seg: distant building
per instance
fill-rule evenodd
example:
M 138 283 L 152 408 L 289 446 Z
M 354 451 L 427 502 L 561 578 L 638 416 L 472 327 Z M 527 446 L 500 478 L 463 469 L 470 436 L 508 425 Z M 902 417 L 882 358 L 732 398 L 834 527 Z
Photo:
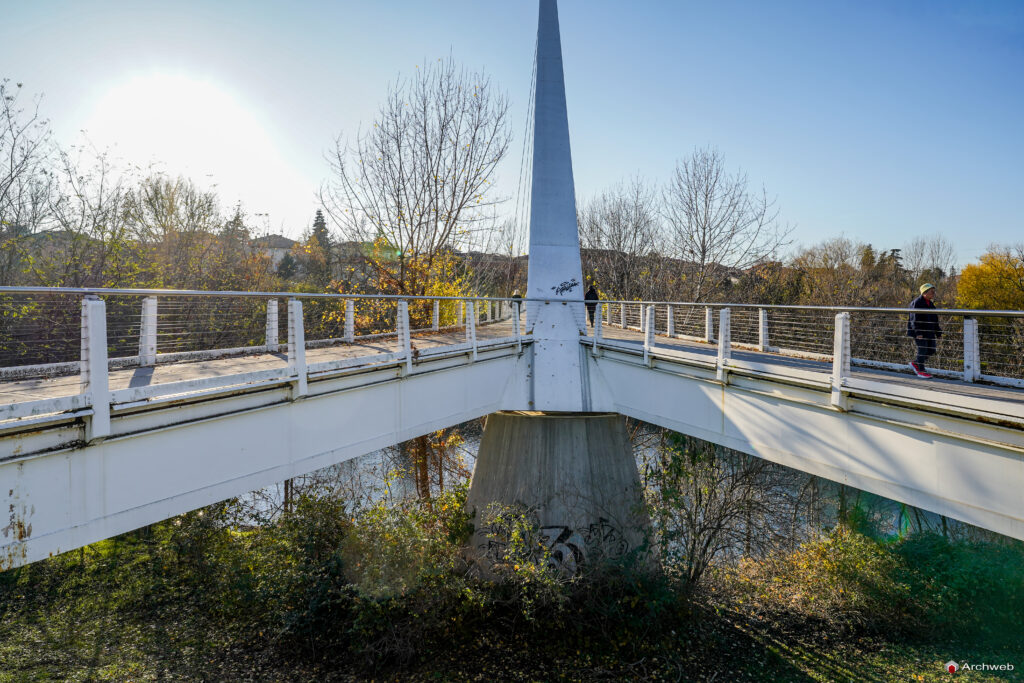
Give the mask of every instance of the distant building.
M 277 234 L 254 239 L 252 242 L 253 247 L 257 249 L 269 258 L 272 268 L 276 269 L 284 258 L 286 254 L 290 253 L 292 248 L 296 243 L 296 241 Z

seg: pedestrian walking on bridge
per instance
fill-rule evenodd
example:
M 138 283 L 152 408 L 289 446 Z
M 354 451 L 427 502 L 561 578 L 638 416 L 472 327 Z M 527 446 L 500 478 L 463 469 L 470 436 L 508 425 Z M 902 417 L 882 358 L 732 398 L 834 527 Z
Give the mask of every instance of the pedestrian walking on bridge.
M 907 335 L 914 339 L 916 350 L 916 358 L 910 362 L 910 366 L 918 377 L 931 378 L 925 367 L 926 360 L 936 353 L 937 341 L 941 337 L 942 333 L 937 314 L 924 312 L 929 309 L 934 310 L 933 300 L 936 290 L 934 285 L 927 283 L 920 286 L 920 295 L 913 300 L 910 305 L 912 311 L 909 316 L 907 328 Z
M 589 302 L 585 304 L 591 326 L 593 326 L 595 317 L 596 303 L 589 303 L 591 302 L 596 302 L 599 298 L 598 292 L 592 283 L 584 296 L 584 301 Z

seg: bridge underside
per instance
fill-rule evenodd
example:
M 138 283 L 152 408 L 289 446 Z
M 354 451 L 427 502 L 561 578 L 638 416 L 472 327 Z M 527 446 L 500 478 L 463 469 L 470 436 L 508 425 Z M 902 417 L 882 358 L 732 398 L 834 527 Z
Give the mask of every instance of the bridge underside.
M 825 478 L 1020 539 L 1024 539 L 1024 507 L 1021 502 L 1024 489 L 1024 430 L 937 405 L 930 411 L 908 399 L 852 394 L 842 412 L 831 405 L 829 391 L 810 382 L 766 378 L 756 370 L 730 372 L 724 383 L 717 380 L 714 367 L 665 357 L 654 359 L 649 368 L 637 351 L 606 349 L 588 363 L 594 410 L 610 410 Z
M 401 362 L 344 370 L 310 380 L 307 396 L 296 397 L 294 382 L 276 380 L 126 405 L 112 413 L 111 437 L 85 444 L 88 416 L 73 413 L 2 423 L 0 438 L 7 456 L 0 461 L 0 474 L 9 515 L 0 544 L 0 568 L 31 562 L 468 420 L 500 410 L 530 410 L 532 344 L 501 343 L 471 355 L 462 351 L 420 358 L 411 367 Z M 925 405 L 913 398 L 870 391 L 850 391 L 842 410 L 835 406 L 826 375 L 737 360 L 722 377 L 712 357 L 660 348 L 645 358 L 642 346 L 607 345 L 593 350 L 589 339 L 581 344 L 582 380 L 589 410 L 616 412 L 1024 540 L 1021 493 L 1024 489 L 1024 427 L 1012 419 L 999 420 L 937 399 Z

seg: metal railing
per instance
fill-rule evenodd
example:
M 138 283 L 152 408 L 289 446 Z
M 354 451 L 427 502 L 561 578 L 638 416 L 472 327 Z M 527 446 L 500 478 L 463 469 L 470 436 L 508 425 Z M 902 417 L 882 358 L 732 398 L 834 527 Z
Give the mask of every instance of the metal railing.
M 110 409 L 169 396 L 247 384 L 290 381 L 295 396 L 306 395 L 309 380 L 357 367 L 391 365 L 409 372 L 421 358 L 463 352 L 474 361 L 483 347 L 514 344 L 519 349 L 530 336 L 524 303 L 568 303 L 584 311 L 583 300 L 363 295 L 267 292 L 230 292 L 0 287 L 0 421 L 92 409 L 92 436 L 107 434 Z M 595 348 L 640 342 L 646 364 L 661 352 L 697 353 L 700 362 L 712 364 L 720 381 L 727 382 L 730 371 L 752 363 L 786 365 L 791 376 L 803 374 L 831 382 L 837 407 L 845 401 L 843 388 L 857 385 L 854 369 L 910 372 L 907 362 L 914 356 L 914 343 L 906 336 L 907 308 L 770 306 L 671 302 L 596 301 L 593 332 L 583 338 Z M 1024 311 L 935 310 L 944 332 L 927 367 L 936 377 L 1024 388 Z M 735 358 L 733 350 L 759 352 L 748 357 Z M 813 362 L 802 369 L 786 358 Z
M 308 393 L 308 381 L 352 368 L 391 365 L 412 373 L 414 363 L 426 358 L 465 353 L 475 362 L 481 349 L 512 345 L 520 349 L 524 340 L 520 299 L 475 297 L 431 297 L 204 291 L 28 288 L 0 287 L 0 421 L 77 411 L 90 412 L 88 439 L 109 435 L 109 410 L 159 398 L 245 385 L 289 381 L 294 398 Z
M 659 338 L 717 346 L 715 353 L 727 360 L 732 349 L 832 363 L 836 359 L 837 334 L 845 335 L 842 348 L 848 350 L 842 366 L 912 373 L 909 363 L 917 353 L 913 341 L 907 334 L 908 308 L 786 306 L 632 301 L 602 301 L 595 307 L 594 344 L 615 344 L 616 331 L 642 333 L 646 359 L 657 350 Z M 927 370 L 936 377 L 1024 388 L 1024 311 L 937 309 L 926 311 L 938 315 L 942 333 L 936 344 L 936 352 L 926 361 Z

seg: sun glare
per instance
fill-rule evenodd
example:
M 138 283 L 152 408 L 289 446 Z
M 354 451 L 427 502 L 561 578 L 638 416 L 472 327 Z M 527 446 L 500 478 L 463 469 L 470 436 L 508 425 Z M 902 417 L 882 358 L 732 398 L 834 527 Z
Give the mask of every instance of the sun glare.
M 300 191 L 303 197 L 310 195 L 310 187 L 285 160 L 271 133 L 260 121 L 259 112 L 216 83 L 182 74 L 154 73 L 134 76 L 113 86 L 101 96 L 85 127 L 89 140 L 101 149 L 109 148 L 126 163 L 186 176 L 205 187 L 214 186 L 227 206 L 241 200 L 249 213 L 274 211 L 272 197 Z

